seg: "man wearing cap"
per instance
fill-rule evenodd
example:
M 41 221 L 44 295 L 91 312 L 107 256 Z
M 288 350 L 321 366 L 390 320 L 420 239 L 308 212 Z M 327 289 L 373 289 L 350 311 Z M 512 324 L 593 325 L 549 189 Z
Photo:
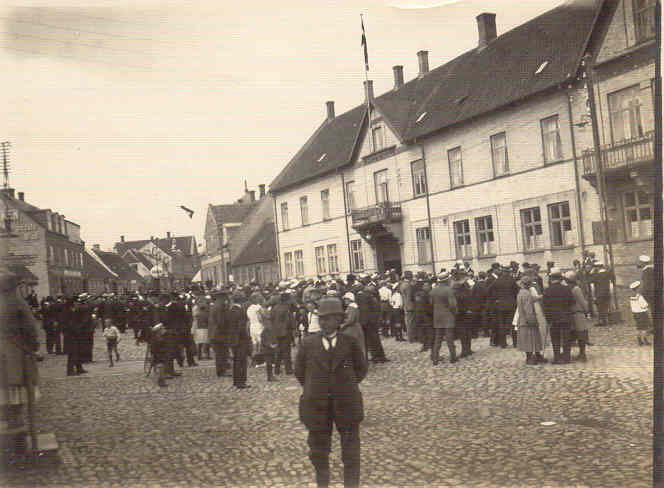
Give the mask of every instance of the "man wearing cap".
M 603 262 L 599 261 L 595 261 L 594 265 L 594 269 L 590 279 L 593 299 L 597 307 L 598 315 L 598 322 L 595 326 L 609 326 L 608 319 L 611 296 L 611 289 L 615 282 L 615 277 L 612 271 L 608 271 Z
M 433 308 L 431 298 L 429 293 L 431 289 L 427 284 L 428 279 L 425 272 L 420 271 L 417 274 L 414 292 L 415 314 L 415 324 L 417 328 L 419 340 L 423 343 L 420 352 L 424 352 L 432 348 L 433 340 Z
M 233 354 L 233 384 L 236 388 L 241 389 L 250 388 L 247 384 L 247 359 L 250 354 L 251 348 L 251 340 L 247 326 L 246 313 L 243 307 L 246 297 L 240 293 L 235 293 L 231 296 L 230 303 L 226 312 L 226 319 L 228 326 L 228 344 L 232 350 Z
M 495 322 L 496 345 L 506 349 L 507 346 L 506 337 L 513 328 L 512 323 L 513 318 L 516 308 L 516 298 L 519 288 L 511 275 L 511 268 L 504 268 L 497 279 L 491 283 L 488 289 L 489 298 L 493 305 L 494 309 L 496 324 Z M 512 345 L 516 348 L 516 343 Z
M 274 374 L 279 375 L 282 362 L 284 363 L 285 375 L 292 375 L 291 345 L 293 340 L 293 334 L 295 327 L 295 323 L 289 302 L 290 296 L 286 289 L 282 289 L 277 302 L 271 308 L 270 312 L 273 330 L 274 334 L 276 338 L 277 346 Z
M 333 423 L 340 434 L 341 456 L 344 466 L 344 486 L 359 486 L 360 470 L 360 449 L 359 426 L 364 417 L 362 396 L 358 385 L 365 378 L 368 368 L 367 362 L 356 340 L 344 334 L 338 333 L 338 329 L 344 318 L 344 313 L 341 300 L 336 297 L 324 297 L 317 303 L 322 333 L 306 336 L 298 350 L 295 362 L 295 376 L 304 389 L 299 402 L 299 417 L 308 430 L 309 457 L 315 469 L 317 486 L 328 487 L 330 479 L 329 459 Z
M 226 292 L 222 290 L 215 290 L 212 295 L 214 302 L 210 309 L 208 320 L 208 339 L 214 351 L 215 357 L 215 367 L 217 377 L 229 376 L 227 371 L 229 355 L 229 324 L 227 318 L 228 305 Z
M 570 334 L 572 323 L 572 312 L 576 301 L 570 288 L 562 283 L 562 274 L 558 268 L 552 267 L 549 274 L 550 285 L 543 293 L 542 304 L 546 318 L 550 325 L 550 332 L 554 355 L 553 364 L 568 364 L 571 360 L 570 354 L 571 350 Z
M 433 346 L 431 352 L 431 359 L 434 366 L 438 365 L 440 360 L 439 354 L 443 339 L 447 344 L 450 356 L 450 363 L 454 363 L 457 361 L 455 345 L 454 341 L 456 308 L 457 304 L 455 294 L 449 285 L 450 279 L 450 273 L 445 273 L 438 276 L 438 286 L 432 289 L 430 293 L 433 309 L 433 323 L 434 335 Z
M 414 319 L 414 314 L 413 287 L 411 281 L 413 276 L 411 271 L 404 271 L 403 278 L 399 285 L 399 289 L 401 293 L 402 297 L 404 313 L 404 320 L 406 328 L 408 342 L 413 343 L 417 341 Z
M 499 345 L 497 341 L 498 337 L 497 318 L 496 319 L 495 298 L 490 296 L 489 295 L 489 290 L 491 286 L 498 278 L 500 274 L 500 263 L 493 263 L 487 275 L 486 282 L 486 291 L 487 295 L 486 310 L 486 321 L 490 336 L 490 346 L 497 346 Z

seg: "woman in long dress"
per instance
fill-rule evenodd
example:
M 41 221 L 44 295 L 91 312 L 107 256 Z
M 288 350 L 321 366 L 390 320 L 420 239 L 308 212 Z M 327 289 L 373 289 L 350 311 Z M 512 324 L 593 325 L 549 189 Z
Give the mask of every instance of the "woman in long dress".
M 364 333 L 359 320 L 359 309 L 355 301 L 355 295 L 351 292 L 346 292 L 343 296 L 343 300 L 345 308 L 345 315 L 343 323 L 340 326 L 340 332 L 352 337 L 356 339 L 366 357 L 366 346 Z
M 534 308 L 542 342 L 542 350 L 546 349 L 549 345 L 549 326 L 544 313 L 541 302 L 543 294 L 543 291 L 537 281 L 535 276 L 533 276 L 532 283 L 529 290 L 534 299 Z
M 262 335 L 264 328 L 264 323 L 266 316 L 266 310 L 263 308 L 264 300 L 260 294 L 253 294 L 249 297 L 251 303 L 247 310 L 247 317 L 249 321 L 249 331 L 252 342 L 254 358 L 261 355 Z
M 8 444 L 2 446 L 4 456 L 15 457 L 25 453 L 24 406 L 30 402 L 29 395 L 34 400 L 38 398 L 38 371 L 35 354 L 39 348 L 37 336 L 37 323 L 28 305 L 18 292 L 19 279 L 14 273 L 0 272 L 0 341 L 0 404 L 2 415 L 3 430 L 16 433 L 4 437 Z
M 526 353 L 526 365 L 532 365 L 540 364 L 546 362 L 541 353 L 543 346 L 540 332 L 535 309 L 535 303 L 537 299 L 531 294 L 530 288 L 535 280 L 530 276 L 524 276 L 519 282 L 520 289 L 517 298 L 517 311 L 518 317 L 517 322 L 518 332 L 517 344 L 519 350 Z
M 197 352 L 199 360 L 204 359 L 204 350 L 205 352 L 205 359 L 211 359 L 210 354 L 210 345 L 208 337 L 208 328 L 209 306 L 208 301 L 212 298 L 208 296 L 200 296 L 197 300 L 192 310 L 192 315 L 193 319 L 192 330 L 194 338 L 197 348 Z

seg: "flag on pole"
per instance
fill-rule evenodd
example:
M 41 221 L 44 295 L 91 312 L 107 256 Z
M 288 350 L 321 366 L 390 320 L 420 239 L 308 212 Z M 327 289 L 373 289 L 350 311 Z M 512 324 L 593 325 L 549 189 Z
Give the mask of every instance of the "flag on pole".
M 361 40 L 361 44 L 363 47 L 364 53 L 365 67 L 365 71 L 369 71 L 367 43 L 365 32 L 365 30 L 362 17 L 361 18 L 362 36 Z

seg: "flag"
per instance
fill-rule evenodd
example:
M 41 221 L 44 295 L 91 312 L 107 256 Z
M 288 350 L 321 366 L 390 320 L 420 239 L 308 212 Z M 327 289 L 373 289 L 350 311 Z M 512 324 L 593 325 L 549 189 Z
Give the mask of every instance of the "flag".
M 363 24 L 363 20 L 361 17 L 362 36 L 361 41 L 361 45 L 363 46 L 365 65 L 365 71 L 369 71 L 368 55 L 367 44 L 364 25 Z

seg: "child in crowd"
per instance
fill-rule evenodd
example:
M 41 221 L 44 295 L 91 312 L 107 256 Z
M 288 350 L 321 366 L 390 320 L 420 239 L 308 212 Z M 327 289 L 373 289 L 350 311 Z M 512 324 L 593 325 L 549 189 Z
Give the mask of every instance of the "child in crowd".
M 120 333 L 118 329 L 112 322 L 110 318 L 106 318 L 105 321 L 105 327 L 103 333 L 106 340 L 108 354 L 109 356 L 109 367 L 114 367 L 113 358 L 113 352 L 115 352 L 116 360 L 117 361 L 121 360 L 120 359 L 118 351 L 118 345 L 120 338 Z
M 633 293 L 630 297 L 630 306 L 637 331 L 637 340 L 639 345 L 650 345 L 650 343 L 647 336 L 653 334 L 653 327 L 648 312 L 648 304 L 644 297 L 640 294 L 640 281 L 635 281 L 629 286 Z

